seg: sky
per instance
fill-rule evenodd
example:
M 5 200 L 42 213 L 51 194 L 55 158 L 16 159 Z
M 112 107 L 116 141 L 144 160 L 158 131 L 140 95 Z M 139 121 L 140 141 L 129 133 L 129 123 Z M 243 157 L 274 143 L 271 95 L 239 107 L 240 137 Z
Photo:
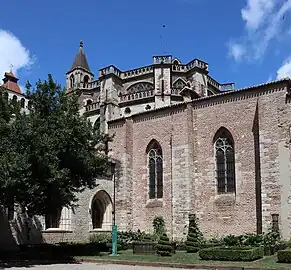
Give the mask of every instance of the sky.
M 93 0 L 79 1 L 75 0 L 65 1 L 13 0 L 15 1 L 1 1 L 0 32 L 0 76 L 11 69 L 20 79 L 19 83 L 23 89 L 27 79 L 34 85 L 38 79 L 44 80 L 50 72 L 58 83 L 65 87 L 65 74 L 70 68 L 78 49 L 80 40 L 84 41 L 84 49 L 91 69 L 97 78 L 99 68 L 112 64 L 122 70 L 132 69 L 152 64 L 152 56 L 169 54 L 180 59 L 184 64 L 195 58 L 208 62 L 210 75 L 220 83 L 234 82 L 237 89 L 263 83 L 289 76 L 291 77 L 291 0 L 149 0 L 145 1 L 131 0 Z

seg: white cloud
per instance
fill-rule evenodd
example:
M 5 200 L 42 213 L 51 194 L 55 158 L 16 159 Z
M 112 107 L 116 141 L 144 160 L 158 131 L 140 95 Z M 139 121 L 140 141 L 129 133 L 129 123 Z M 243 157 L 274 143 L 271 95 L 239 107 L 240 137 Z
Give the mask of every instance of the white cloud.
M 230 42 L 229 45 L 229 55 L 235 59 L 235 61 L 240 61 L 242 59 L 246 52 L 244 46 L 240 44 L 236 43 L 234 43 Z
M 246 27 L 253 30 L 257 29 L 264 21 L 264 20 L 272 10 L 274 6 L 274 1 L 272 0 L 248 0 L 247 2 L 247 6 L 241 10 L 242 19 L 246 22 Z
M 291 79 L 291 59 L 289 59 L 291 58 L 287 59 L 277 71 L 277 79 L 281 79 L 286 77 L 290 77 Z
M 246 31 L 238 38 L 243 41 L 240 45 L 245 48 L 245 52 L 244 57 L 249 60 L 258 60 L 263 57 L 270 43 L 274 41 L 278 42 L 282 41 L 281 37 L 283 37 L 290 32 L 290 28 L 284 29 L 285 24 L 287 24 L 287 19 L 285 23 L 285 18 L 287 14 L 291 11 L 291 0 L 247 0 L 247 5 L 241 11 L 242 18 L 245 22 L 245 27 Z M 238 61 L 237 60 L 234 56 L 234 60 Z
M 11 65 L 13 65 L 12 69 L 16 76 L 19 70 L 24 68 L 28 70 L 35 61 L 35 58 L 30 53 L 28 49 L 23 46 L 20 40 L 11 33 L 0 28 L 0 77 L 2 78 L 5 72 L 9 71 L 11 69 Z

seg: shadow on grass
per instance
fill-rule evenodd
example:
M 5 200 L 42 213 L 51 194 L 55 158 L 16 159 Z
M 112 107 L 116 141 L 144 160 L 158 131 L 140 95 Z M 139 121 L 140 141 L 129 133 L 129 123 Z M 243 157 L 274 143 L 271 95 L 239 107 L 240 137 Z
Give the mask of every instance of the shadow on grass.
M 20 246 L 19 250 L 15 251 L 6 251 L 0 252 L 0 269 L 15 267 L 30 267 L 36 265 L 61 264 L 65 264 L 80 263 L 73 257 L 82 256 L 104 256 L 107 251 L 103 249 L 98 245 L 94 244 L 90 244 L 56 245 L 50 245 Z

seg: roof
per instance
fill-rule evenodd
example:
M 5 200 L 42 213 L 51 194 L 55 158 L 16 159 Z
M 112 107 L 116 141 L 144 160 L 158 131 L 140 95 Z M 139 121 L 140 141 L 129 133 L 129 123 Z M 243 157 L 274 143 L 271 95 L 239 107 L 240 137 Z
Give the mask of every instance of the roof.
M 79 67 L 83 68 L 90 72 L 91 72 L 86 56 L 83 49 L 83 43 L 84 42 L 80 41 L 80 45 L 79 50 L 76 56 L 72 65 L 71 70 L 72 70 Z
M 4 82 L 2 86 L 3 87 L 14 92 L 21 94 L 21 90 L 17 83 L 19 79 L 14 75 L 12 71 L 8 72 L 5 72 L 4 78 L 3 81 Z

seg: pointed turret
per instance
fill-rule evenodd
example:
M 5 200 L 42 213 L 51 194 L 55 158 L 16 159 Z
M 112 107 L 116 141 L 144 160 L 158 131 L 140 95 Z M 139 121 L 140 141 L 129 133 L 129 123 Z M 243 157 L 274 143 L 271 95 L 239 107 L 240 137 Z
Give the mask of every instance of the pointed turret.
M 80 43 L 79 50 L 74 60 L 71 68 L 66 74 L 66 81 L 67 91 L 71 91 L 75 89 L 86 88 L 88 88 L 88 83 L 89 83 L 94 80 L 94 75 L 91 71 L 83 48 L 83 43 L 81 40 Z
M 77 68 L 82 68 L 86 70 L 87 71 L 91 72 L 86 56 L 83 49 L 83 41 L 80 41 L 79 51 L 78 52 L 75 58 L 71 68 L 70 71 L 71 71 Z

